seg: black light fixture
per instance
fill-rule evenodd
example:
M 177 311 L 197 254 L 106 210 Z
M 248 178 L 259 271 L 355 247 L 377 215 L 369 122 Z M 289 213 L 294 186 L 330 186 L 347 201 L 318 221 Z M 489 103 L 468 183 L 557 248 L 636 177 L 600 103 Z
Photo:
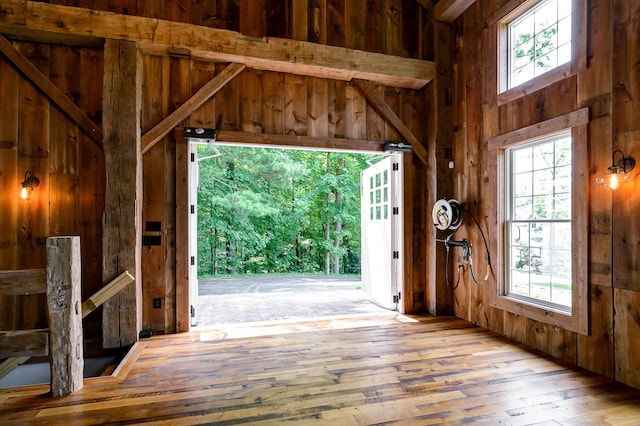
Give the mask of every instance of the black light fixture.
M 184 136 L 188 141 L 198 143 L 203 143 L 210 144 L 215 142 L 216 138 L 216 129 L 207 128 L 184 127 Z
M 620 189 L 630 177 L 629 172 L 635 168 L 635 159 L 629 156 L 625 156 L 621 150 L 615 149 L 612 154 L 612 163 L 610 167 L 608 167 L 606 175 L 596 178 L 596 182 L 603 185 L 606 189 L 614 191 Z M 619 154 L 617 163 L 616 161 L 616 154 Z
M 410 153 L 412 150 L 412 145 L 407 142 L 402 142 L 386 141 L 384 145 L 383 152 L 400 153 Z
M 28 170 L 25 172 L 24 179 L 25 180 L 20 183 L 22 187 L 20 195 L 20 199 L 26 200 L 29 196 L 29 191 L 27 190 L 33 191 L 37 187 L 38 187 L 40 182 L 38 178 L 34 176 L 32 172 Z

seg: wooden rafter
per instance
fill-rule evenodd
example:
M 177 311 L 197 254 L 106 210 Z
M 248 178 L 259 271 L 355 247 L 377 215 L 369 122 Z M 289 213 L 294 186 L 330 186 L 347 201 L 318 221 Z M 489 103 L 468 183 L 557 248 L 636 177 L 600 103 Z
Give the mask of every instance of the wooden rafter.
M 89 136 L 95 144 L 102 148 L 102 129 L 96 124 L 83 112 L 34 65 L 18 51 L 13 46 L 6 38 L 0 35 L 0 52 L 26 77 L 70 118 Z
M 209 81 L 188 100 L 167 117 L 143 135 L 141 142 L 141 153 L 144 154 L 179 124 L 226 85 L 230 81 L 245 69 L 245 64 L 232 63 L 222 72 Z
M 242 63 L 251 68 L 349 81 L 355 78 L 370 80 L 383 85 L 415 89 L 419 89 L 435 78 L 436 71 L 434 62 L 286 39 L 276 38 L 256 38 L 244 36 L 236 32 L 152 18 L 118 14 L 31 1 L 0 0 L 0 31 L 22 37 L 29 35 L 46 39 L 48 33 L 58 41 L 63 35 L 75 39 L 79 37 L 127 40 L 136 42 L 145 53 L 190 55 L 195 58 L 214 61 Z
M 434 15 L 437 20 L 451 23 L 457 19 L 467 9 L 476 1 L 474 0 L 439 0 L 434 9 Z
M 406 139 L 406 141 L 412 144 L 413 151 L 424 164 L 428 164 L 427 156 L 427 152 L 423 145 L 408 127 L 402 121 L 388 104 L 382 95 L 378 92 L 375 84 L 369 81 L 359 80 L 353 80 L 354 85 L 360 89 L 375 110 L 395 127 L 398 132 Z

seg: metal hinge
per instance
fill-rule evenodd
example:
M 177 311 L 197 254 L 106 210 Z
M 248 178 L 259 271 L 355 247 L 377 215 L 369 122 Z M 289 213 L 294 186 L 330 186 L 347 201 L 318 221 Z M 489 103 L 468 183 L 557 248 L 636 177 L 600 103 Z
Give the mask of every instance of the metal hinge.
M 398 294 L 393 296 L 393 303 L 399 303 L 401 299 L 401 292 L 398 292 Z
M 398 164 L 397 162 L 392 164 L 392 170 L 394 171 L 398 171 L 399 169 L 399 162 Z
M 191 266 L 195 266 L 195 256 L 191 256 L 190 259 Z
M 400 258 L 399 251 L 393 251 L 393 259 L 398 259 Z
M 392 212 L 393 215 L 398 215 L 399 213 L 399 207 L 393 207 Z
M 190 212 L 191 214 L 195 214 L 195 205 L 191 204 L 193 205 L 190 205 Z
M 192 318 L 195 318 L 195 308 L 192 304 L 190 307 L 190 314 Z
M 193 162 L 195 162 L 195 153 L 191 153 L 191 157 L 190 161 Z

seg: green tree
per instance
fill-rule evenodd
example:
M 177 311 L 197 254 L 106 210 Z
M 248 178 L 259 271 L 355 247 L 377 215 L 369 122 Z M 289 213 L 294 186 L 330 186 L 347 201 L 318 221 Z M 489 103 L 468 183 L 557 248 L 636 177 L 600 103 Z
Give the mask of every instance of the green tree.
M 199 274 L 283 272 L 308 272 L 359 273 L 360 241 L 359 175 L 361 170 L 367 167 L 365 155 L 232 147 L 220 147 L 221 156 L 200 162 L 200 173 L 198 231 Z M 207 147 L 202 147 L 201 157 L 207 155 Z

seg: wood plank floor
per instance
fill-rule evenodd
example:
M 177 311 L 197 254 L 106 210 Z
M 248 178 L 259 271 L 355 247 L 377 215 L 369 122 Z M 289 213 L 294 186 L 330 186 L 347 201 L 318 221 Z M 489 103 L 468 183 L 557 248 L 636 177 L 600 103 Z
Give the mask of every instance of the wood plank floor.
M 73 396 L 57 399 L 47 397 L 48 385 L 0 390 L 0 424 L 234 424 L 319 424 L 342 425 L 382 424 L 468 424 L 505 425 L 551 424 L 640 425 L 640 391 L 534 353 L 464 321 L 450 317 L 413 317 L 389 314 L 355 318 L 338 318 L 297 323 L 227 326 L 168 336 L 158 336 L 139 342 L 113 376 L 85 380 L 85 388 Z

